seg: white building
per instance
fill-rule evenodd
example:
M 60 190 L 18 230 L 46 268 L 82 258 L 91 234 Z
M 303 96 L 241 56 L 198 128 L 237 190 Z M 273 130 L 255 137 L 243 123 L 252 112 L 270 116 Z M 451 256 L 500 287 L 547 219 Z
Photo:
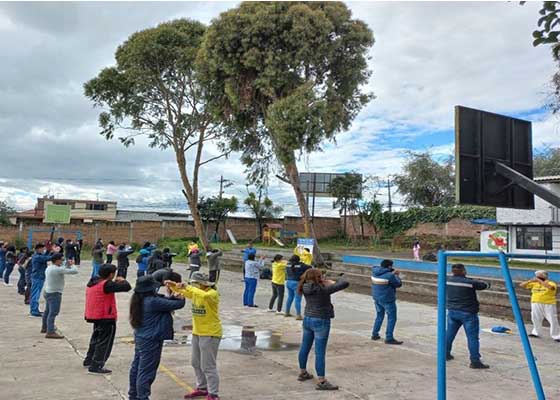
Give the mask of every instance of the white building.
M 536 196 L 535 197 L 535 210 L 523 210 L 504 208 L 497 208 L 497 225 L 506 226 L 508 231 L 508 252 L 513 253 L 526 253 L 543 255 L 549 253 L 560 254 L 560 209 L 556 207 Z M 560 175 L 536 178 L 533 180 L 560 196 Z

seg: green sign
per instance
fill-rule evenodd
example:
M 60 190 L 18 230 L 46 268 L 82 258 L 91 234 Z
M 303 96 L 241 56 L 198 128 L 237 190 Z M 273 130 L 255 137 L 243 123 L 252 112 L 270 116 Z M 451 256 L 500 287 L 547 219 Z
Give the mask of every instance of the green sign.
M 71 205 L 61 205 L 47 204 L 46 207 L 46 212 L 44 220 L 45 223 L 66 224 L 70 223 L 70 219 Z

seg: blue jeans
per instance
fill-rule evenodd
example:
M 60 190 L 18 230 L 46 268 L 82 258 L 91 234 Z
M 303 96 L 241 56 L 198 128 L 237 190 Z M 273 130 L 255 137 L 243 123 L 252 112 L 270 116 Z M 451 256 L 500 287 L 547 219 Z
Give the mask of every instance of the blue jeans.
M 44 285 L 45 279 L 36 278 L 32 278 L 31 294 L 30 303 L 30 314 L 35 315 L 40 315 L 39 306 L 40 295 Z
M 257 284 L 257 279 L 255 278 L 245 278 L 245 288 L 243 296 L 243 305 L 246 306 L 253 306 L 254 304 L 254 298 L 256 290 Z
M 4 282 L 7 284 L 9 284 L 9 278 L 14 268 L 14 264 L 12 263 L 6 263 L 5 267 L 4 276 Z
M 297 315 L 301 315 L 301 308 L 302 296 L 297 293 L 298 281 L 292 280 L 286 280 L 286 287 L 288 291 L 288 295 L 286 303 L 286 313 L 290 313 L 292 303 L 295 298 L 295 307 Z
M 135 352 L 134 357 L 129 374 L 129 400 L 148 400 L 151 393 L 151 386 L 155 379 L 160 362 L 163 344 L 163 340 L 148 340 L 135 337 Z
M 446 335 L 447 355 L 451 355 L 451 353 L 453 342 L 461 326 L 464 328 L 467 338 L 468 349 L 470 354 L 470 358 L 471 362 L 479 362 L 481 357 L 479 351 L 480 347 L 479 338 L 479 333 L 480 329 L 479 324 L 479 318 L 477 313 L 470 313 L 462 311 L 452 310 L 448 310 L 447 319 L 447 333 Z
M 396 302 L 382 302 L 375 300 L 376 316 L 373 327 L 372 336 L 378 336 L 386 313 L 387 314 L 388 322 L 387 323 L 385 340 L 394 340 L 394 330 L 397 320 L 397 309 Z
M 325 377 L 326 351 L 330 331 L 331 321 L 330 319 L 324 319 L 308 317 L 306 316 L 303 321 L 303 337 L 298 357 L 300 369 L 305 370 L 307 366 L 308 357 L 314 341 L 315 343 L 315 367 L 318 377 Z
M 1 265 L 0 263 L 0 279 L 4 277 L 3 276 L 6 266 L 5 262 L 4 261 Z
M 92 278 L 98 276 L 99 270 L 101 265 L 100 264 L 95 262 L 96 261 L 92 261 L 92 272 L 91 276 Z
M 45 293 L 44 297 L 46 301 L 46 306 L 45 310 L 43 314 L 42 323 L 42 329 L 47 331 L 47 333 L 56 333 L 55 320 L 56 316 L 59 314 L 61 306 L 62 294 L 63 293 L 55 292 L 52 293 Z

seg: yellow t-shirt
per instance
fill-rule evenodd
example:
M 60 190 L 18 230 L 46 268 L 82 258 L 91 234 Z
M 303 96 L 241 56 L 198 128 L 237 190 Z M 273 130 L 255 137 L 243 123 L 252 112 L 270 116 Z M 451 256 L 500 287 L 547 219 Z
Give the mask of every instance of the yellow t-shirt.
M 304 252 L 304 253 L 300 255 L 300 258 L 301 262 L 307 265 L 312 265 L 313 256 L 312 254 L 308 252 Z
M 529 289 L 531 289 L 531 303 L 552 304 L 556 304 L 556 300 L 557 286 L 555 282 L 548 280 L 547 279 L 546 283 L 553 287 L 550 289 L 545 287 L 539 282 L 530 282 L 525 286 Z
M 284 285 L 286 280 L 286 268 L 287 262 L 285 261 L 280 261 L 278 262 L 272 262 L 272 283 L 280 285 Z
M 217 290 L 210 288 L 205 290 L 192 286 L 188 286 L 185 288 L 178 288 L 171 286 L 171 290 L 191 300 L 192 304 L 193 330 L 193 334 L 199 336 L 208 336 L 222 338 L 222 327 L 219 315 L 219 294 Z

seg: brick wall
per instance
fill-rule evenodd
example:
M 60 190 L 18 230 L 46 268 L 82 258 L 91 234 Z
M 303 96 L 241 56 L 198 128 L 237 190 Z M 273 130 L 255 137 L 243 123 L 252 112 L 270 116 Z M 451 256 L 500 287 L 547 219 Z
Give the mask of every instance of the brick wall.
M 135 222 L 102 222 L 86 224 L 74 224 L 64 225 L 60 228 L 67 231 L 80 231 L 85 242 L 90 244 L 99 238 L 103 238 L 106 242 L 113 239 L 115 242 L 140 243 L 147 241 L 155 242 L 163 237 L 177 238 L 192 237 L 196 236 L 193 223 L 181 221 L 150 222 L 133 221 Z M 17 238 L 27 243 L 29 229 L 40 229 L 46 232 L 33 232 L 33 241 L 36 242 L 48 240 L 50 236 L 50 226 L 42 224 L 23 224 L 19 226 L 0 226 L 0 240 L 15 242 Z M 225 229 L 231 229 L 236 239 L 243 240 L 255 239 L 258 235 L 258 230 L 255 220 L 250 218 L 228 218 L 225 224 L 220 225 L 220 236 L 222 240 L 228 240 Z M 336 218 L 330 218 L 316 217 L 315 222 L 317 235 L 320 239 L 335 236 L 340 226 L 340 220 Z M 286 217 L 282 219 L 267 221 L 282 224 L 286 230 L 291 230 L 304 233 L 303 223 L 299 217 Z M 68 237 L 72 235 L 63 233 L 55 233 L 55 239 L 59 236 Z M 211 222 L 208 231 L 212 233 L 216 226 Z
M 405 235 L 409 236 L 426 235 L 448 236 L 455 237 L 461 237 L 470 238 L 479 237 L 479 231 L 489 228 L 483 225 L 472 224 L 470 221 L 461 219 L 454 219 L 444 224 L 424 223 L 420 224 L 413 228 L 407 231 Z

